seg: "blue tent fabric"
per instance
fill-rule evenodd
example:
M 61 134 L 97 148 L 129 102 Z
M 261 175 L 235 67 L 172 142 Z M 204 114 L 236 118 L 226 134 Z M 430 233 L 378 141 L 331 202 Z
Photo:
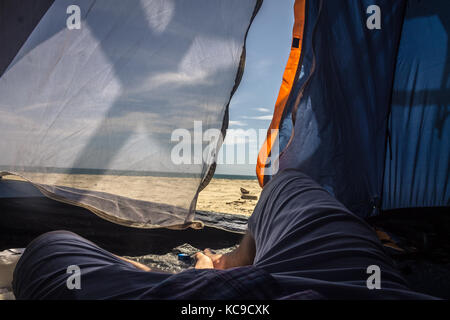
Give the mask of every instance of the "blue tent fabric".
M 450 123 L 449 119 L 450 109 L 450 1 L 422 1 L 414 0 L 408 2 L 398 55 L 389 126 L 390 137 L 386 155 L 386 164 L 383 195 L 383 209 L 414 207 L 449 206 L 450 202 L 449 174 L 450 154 Z
M 305 85 L 298 105 L 294 105 L 292 110 L 296 117 L 293 136 L 290 142 L 280 156 L 279 163 L 280 169 L 296 168 L 306 173 L 337 197 L 340 201 L 359 216 L 366 217 L 377 213 L 380 208 L 385 157 L 387 122 L 398 46 L 406 1 L 349 1 L 308 1 L 306 12 L 307 25 L 313 24 L 313 28 L 306 28 L 304 38 L 312 38 L 310 45 L 306 40 L 303 49 L 303 55 L 313 54 L 312 68 L 304 68 L 308 72 Z M 381 29 L 369 30 L 365 24 L 369 15 L 365 12 L 370 5 L 378 5 L 381 10 Z
M 318 6 L 313 5 L 310 1 L 306 1 L 305 6 L 308 13 L 305 18 L 304 27 L 303 40 L 302 42 L 303 46 L 299 65 L 300 67 L 296 77 L 298 77 L 294 83 L 291 93 L 285 107 L 279 130 L 279 149 L 283 151 L 288 144 L 292 134 L 293 126 L 292 111 L 298 94 L 309 75 L 311 70 L 313 59 L 313 51 L 307 48 L 311 48 L 313 31 L 317 14 Z

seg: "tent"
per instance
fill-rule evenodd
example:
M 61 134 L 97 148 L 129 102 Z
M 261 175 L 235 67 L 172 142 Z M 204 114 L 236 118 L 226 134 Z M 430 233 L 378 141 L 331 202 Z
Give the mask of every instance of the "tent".
M 382 211 L 400 208 L 435 207 L 448 207 L 450 203 L 449 177 L 450 151 L 449 145 L 450 77 L 449 41 L 450 27 L 450 4 L 442 1 L 296 1 L 295 10 L 296 23 L 294 27 L 292 48 L 270 129 L 279 129 L 278 169 L 297 168 L 307 173 L 331 192 L 350 209 L 362 217 L 378 215 Z M 265 160 L 263 149 L 258 164 L 258 178 L 262 186 L 272 177 L 265 174 L 265 168 L 275 164 Z M 380 28 L 369 28 L 376 13 L 380 14 Z M 274 139 L 269 132 L 266 147 L 270 149 Z
M 196 198 L 213 174 L 217 152 L 223 137 L 195 140 L 199 122 L 204 133 L 210 129 L 224 133 L 228 124 L 228 105 L 242 75 L 245 59 L 245 39 L 252 21 L 262 3 L 258 0 L 207 0 L 194 2 L 145 0 L 90 0 L 70 1 L 20 1 L 2 0 L 0 4 L 0 42 L 4 44 L 0 53 L 0 170 L 5 174 L 14 174 L 30 182 L 49 198 L 86 209 L 113 223 L 140 228 L 201 228 L 203 223 L 195 219 Z M 398 0 L 319 1 L 295 0 L 295 20 L 290 53 L 269 131 L 259 157 L 256 171 L 261 187 L 279 170 L 297 168 L 310 175 L 359 216 L 367 218 L 398 208 L 448 208 L 450 203 L 449 176 L 450 151 L 449 147 L 450 75 L 449 44 L 450 4 L 440 1 Z M 173 162 L 173 151 L 181 136 L 193 138 L 191 162 Z M 145 194 L 136 197 L 135 180 L 146 185 Z M 90 176 L 89 183 L 80 181 L 79 176 Z M 77 11 L 82 21 L 76 21 Z

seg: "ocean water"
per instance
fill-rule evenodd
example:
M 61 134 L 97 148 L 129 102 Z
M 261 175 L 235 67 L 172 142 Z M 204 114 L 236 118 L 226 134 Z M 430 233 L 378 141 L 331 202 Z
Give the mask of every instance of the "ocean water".
M 246 175 L 238 175 L 216 174 L 212 177 L 215 179 L 224 179 L 243 180 L 257 180 L 257 178 L 256 176 Z
M 156 172 L 144 171 L 122 170 L 96 169 L 74 168 L 65 168 L 47 167 L 43 168 L 37 167 L 22 167 L 18 169 L 22 170 L 21 171 L 37 173 L 50 173 L 73 174 L 100 175 L 107 175 L 130 176 L 139 176 L 174 177 L 198 178 L 200 175 L 192 173 L 172 172 Z M 213 178 L 218 179 L 248 180 L 257 180 L 256 176 L 252 175 L 242 175 L 220 174 L 215 174 Z M 6 166 L 0 166 L 0 171 L 9 171 L 10 168 Z

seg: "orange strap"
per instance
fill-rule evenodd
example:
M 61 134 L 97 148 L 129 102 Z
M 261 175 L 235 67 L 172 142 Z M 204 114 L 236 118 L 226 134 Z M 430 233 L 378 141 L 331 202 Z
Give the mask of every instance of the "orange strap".
M 388 247 L 390 248 L 401 252 L 405 252 L 405 250 L 404 250 L 397 245 L 387 233 L 381 230 L 375 228 L 375 231 L 380 241 L 382 242 L 383 246 Z
M 294 6 L 294 14 L 295 20 L 293 30 L 293 37 L 291 49 L 288 61 L 283 74 L 283 79 L 276 102 L 273 117 L 267 133 L 266 139 L 260 150 L 257 161 L 256 172 L 260 186 L 263 187 L 264 183 L 264 174 L 267 161 L 276 140 L 281 120 L 286 104 L 294 83 L 300 59 L 302 45 L 305 17 L 305 4 L 306 0 L 296 0 Z

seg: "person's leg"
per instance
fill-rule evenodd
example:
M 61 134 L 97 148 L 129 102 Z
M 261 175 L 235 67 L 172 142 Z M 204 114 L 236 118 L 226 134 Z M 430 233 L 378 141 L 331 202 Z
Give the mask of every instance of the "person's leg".
M 127 262 L 87 240 L 71 232 L 65 231 L 54 231 L 42 235 L 31 242 L 26 249 L 14 270 L 13 289 L 16 299 L 134 299 L 157 283 L 169 277 L 170 275 L 139 270 L 133 263 Z M 79 288 L 68 285 L 68 281 L 72 283 L 70 278 L 75 276 L 76 270 L 80 271 Z
M 217 254 L 213 253 L 210 249 L 205 249 L 204 252 L 205 255 L 211 258 L 213 265 L 215 269 L 227 269 L 235 267 L 243 266 L 252 265 L 255 257 L 256 251 L 256 247 L 255 242 L 251 234 L 247 229 L 247 231 L 237 248 L 231 252 L 224 254 Z
M 306 175 L 294 170 L 289 170 L 280 173 L 265 186 L 258 203 L 249 221 L 249 231 L 240 247 L 228 256 L 216 257 L 218 266 L 227 267 L 252 263 L 273 275 L 285 288 L 287 294 L 294 294 L 299 291 L 312 289 L 329 298 L 419 298 L 426 297 L 409 291 L 405 282 L 393 265 L 371 227 L 364 221 L 350 212 L 323 188 Z M 370 275 L 367 271 L 369 266 L 379 267 L 381 272 L 381 290 L 370 290 L 366 284 Z

